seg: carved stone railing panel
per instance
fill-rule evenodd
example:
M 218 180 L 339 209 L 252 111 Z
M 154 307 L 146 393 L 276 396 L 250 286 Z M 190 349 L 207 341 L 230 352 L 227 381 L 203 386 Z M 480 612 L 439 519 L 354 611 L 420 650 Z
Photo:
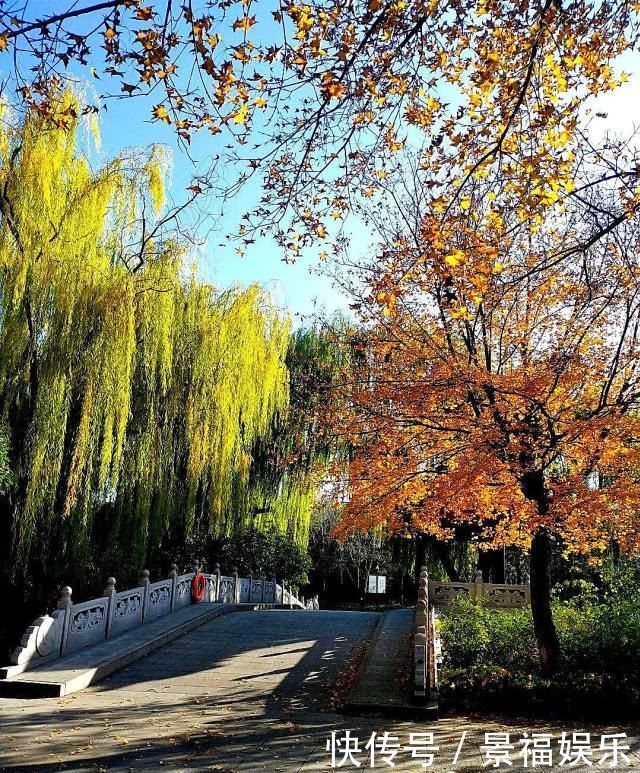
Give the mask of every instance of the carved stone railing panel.
M 144 618 L 144 622 L 150 622 L 171 613 L 171 599 L 173 588 L 173 579 L 166 579 L 149 584 L 148 594 Z
M 525 607 L 530 603 L 530 589 L 528 585 L 514 585 L 485 583 L 481 581 L 481 574 L 477 574 L 476 582 L 470 583 L 443 583 L 435 581 L 429 581 L 429 603 L 435 605 L 446 606 L 462 596 L 482 600 L 489 606 L 510 608 Z
M 239 599 L 240 603 L 248 603 L 250 600 L 251 584 L 251 580 L 247 578 L 239 578 Z
M 442 583 L 435 581 L 429 581 L 429 599 L 432 604 L 439 605 L 447 605 L 452 603 L 461 596 L 474 597 L 475 584 L 471 583 Z
M 216 586 L 217 580 L 217 576 L 215 575 L 205 573 L 205 590 L 204 601 L 210 603 L 216 601 L 217 590 Z
M 484 584 L 483 589 L 483 597 L 490 606 L 509 608 L 527 607 L 530 602 L 530 591 L 528 585 L 512 585 Z
M 74 605 L 70 608 L 66 637 L 63 648 L 63 654 L 103 641 L 106 637 L 107 619 L 109 597 L 104 597 Z
M 251 581 L 250 598 L 250 603 L 258 603 L 262 601 L 262 580 L 255 579 Z
M 176 577 L 175 586 L 174 610 L 190 605 L 192 603 L 191 598 L 191 587 L 194 575 L 194 573 L 193 572 Z
M 264 603 L 275 603 L 275 586 L 273 581 L 266 581 L 264 585 Z
M 115 594 L 111 616 L 111 620 L 109 632 L 109 638 L 116 636 L 142 624 L 143 618 L 144 594 L 144 587 L 140 587 L 119 592 Z
M 224 603 L 234 603 L 234 595 L 235 581 L 233 577 L 221 576 L 220 581 L 220 587 L 218 600 Z

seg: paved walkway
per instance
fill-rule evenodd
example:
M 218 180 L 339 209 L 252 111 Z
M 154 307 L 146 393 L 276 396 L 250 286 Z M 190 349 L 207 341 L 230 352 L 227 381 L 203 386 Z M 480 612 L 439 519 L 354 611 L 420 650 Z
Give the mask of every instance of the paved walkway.
M 220 773 L 305 773 L 331 770 L 331 757 L 325 746 L 333 730 L 342 735 L 348 728 L 363 748 L 373 732 L 397 734 L 400 745 L 407 746 L 410 733 L 434 732 L 439 748 L 432 770 L 468 773 L 484 769 L 481 751 L 485 731 L 509 730 L 515 737 L 544 729 L 531 723 L 506 727 L 505 722 L 465 718 L 445 719 L 433 724 L 401 722 L 386 718 L 343 717 L 329 710 L 335 683 L 344 683 L 352 650 L 373 628 L 378 616 L 372 613 L 271 611 L 227 615 L 207 624 L 108 678 L 104 683 L 64 698 L 32 700 L 0 699 L 0 770 L 23 771 L 216 771 Z M 422 765 L 404 748 L 395 759 L 395 771 L 419 771 Z M 368 769 L 365 749 L 353 753 L 361 768 L 348 761 L 339 769 L 352 771 Z M 639 728 L 623 727 L 637 749 Z M 452 764 L 462 732 L 467 733 L 456 765 Z M 640 757 L 631 756 L 632 766 L 619 769 L 640 770 Z M 550 729 L 555 733 L 583 728 L 557 725 Z M 383 760 L 377 760 L 374 769 L 391 770 Z M 604 728 L 588 728 L 600 734 Z M 517 763 L 509 770 L 522 769 Z
M 409 704 L 410 691 L 407 682 L 409 674 L 410 648 L 410 639 L 413 629 L 414 609 L 400 609 L 385 612 L 378 622 L 370 647 L 349 700 L 350 707 L 364 711 L 371 710 L 379 710 L 389 712 L 410 708 L 415 711 Z

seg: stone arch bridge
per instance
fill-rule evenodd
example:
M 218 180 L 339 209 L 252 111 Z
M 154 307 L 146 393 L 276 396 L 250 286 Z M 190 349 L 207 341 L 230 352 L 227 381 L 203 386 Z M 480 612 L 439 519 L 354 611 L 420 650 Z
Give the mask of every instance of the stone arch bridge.
M 194 573 L 174 574 L 170 578 L 168 613 L 144 616 L 154 592 L 167 587 L 164 579 L 152 584 L 144 573 L 138 588 L 120 592 L 109 582 L 104 594 L 106 620 L 94 612 L 97 599 L 76 605 L 64 594 L 57 614 L 47 616 L 63 623 L 39 619 L 26 633 L 19 651 L 0 682 L 0 770 L 33 771 L 174 770 L 212 770 L 221 773 L 264 771 L 285 773 L 332 770 L 331 739 L 349 733 L 358 740 L 354 758 L 366 766 L 366 744 L 373 734 L 391 733 L 406 743 L 412 734 L 432 731 L 447 770 L 484 768 L 478 739 L 487 731 L 505 730 L 501 722 L 464 718 L 435 720 L 428 702 L 418 706 L 410 699 L 420 684 L 419 629 L 429 613 L 429 583 L 423 574 L 418 609 L 391 610 L 385 613 L 320 610 L 303 603 L 274 580 L 244 578 L 208 575 L 205 601 L 178 605 L 177 584 L 191 585 Z M 104 627 L 104 638 L 58 655 L 64 638 L 80 632 L 70 630 L 74 618 L 77 626 Z M 397 770 L 417 770 L 421 764 L 403 752 L 394 764 Z M 479 582 L 449 592 L 471 595 L 483 592 Z M 141 622 L 126 627 L 117 617 L 140 615 Z M 137 611 L 132 592 L 141 589 L 142 609 Z M 457 749 L 463 733 L 476 740 Z M 83 617 L 72 616 L 71 611 L 88 613 Z

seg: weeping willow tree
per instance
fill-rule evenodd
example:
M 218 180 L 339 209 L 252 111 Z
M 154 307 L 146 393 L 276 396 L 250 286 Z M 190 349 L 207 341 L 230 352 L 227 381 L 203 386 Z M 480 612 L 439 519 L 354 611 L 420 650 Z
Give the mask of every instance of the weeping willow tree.
M 127 561 L 140 567 L 148 551 L 170 532 L 187 535 L 199 524 L 213 534 L 228 534 L 242 525 L 244 516 L 237 504 L 249 500 L 251 450 L 272 433 L 274 417 L 286 414 L 289 388 L 286 361 L 290 327 L 258 287 L 221 292 L 199 281 L 188 267 L 185 249 L 174 237 L 148 236 L 163 205 L 163 153 L 122 155 L 95 172 L 76 146 L 77 120 L 63 130 L 46 127 L 34 116 L 28 116 L 18 128 L 0 131 L 0 424 L 6 427 L 11 482 L 0 497 L 4 576 L 34 586 L 39 578 L 71 580 L 77 566 L 102 567 L 105 561 Z M 73 96 L 58 96 L 62 108 Z
M 340 342 L 345 324 L 337 319 L 334 326 L 326 328 L 305 328 L 295 331 L 290 338 L 286 359 L 290 377 L 290 403 L 288 410 L 274 412 L 272 431 L 267 442 L 260 437 L 252 454 L 251 485 L 248 490 L 249 506 L 243 508 L 247 523 L 262 529 L 273 529 L 288 536 L 305 550 L 308 546 L 310 529 L 323 484 L 329 473 L 329 467 L 345 453 L 334 437 L 328 435 L 322 416 L 326 401 L 331 398 L 334 379 L 349 356 L 349 349 Z

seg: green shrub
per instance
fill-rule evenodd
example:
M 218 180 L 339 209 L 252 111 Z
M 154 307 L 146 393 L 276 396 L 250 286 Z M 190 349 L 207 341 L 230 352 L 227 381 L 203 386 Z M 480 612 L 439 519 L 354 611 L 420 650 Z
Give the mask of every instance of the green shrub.
M 640 709 L 640 603 L 635 599 L 619 599 L 605 603 L 592 603 L 578 597 L 568 602 L 555 602 L 553 611 L 563 654 L 552 678 L 541 672 L 530 610 L 492 610 L 468 600 L 462 600 L 443 610 L 438 622 L 444 656 L 440 677 L 442 704 L 448 708 L 519 710 L 538 708 L 572 714 L 624 715 Z

